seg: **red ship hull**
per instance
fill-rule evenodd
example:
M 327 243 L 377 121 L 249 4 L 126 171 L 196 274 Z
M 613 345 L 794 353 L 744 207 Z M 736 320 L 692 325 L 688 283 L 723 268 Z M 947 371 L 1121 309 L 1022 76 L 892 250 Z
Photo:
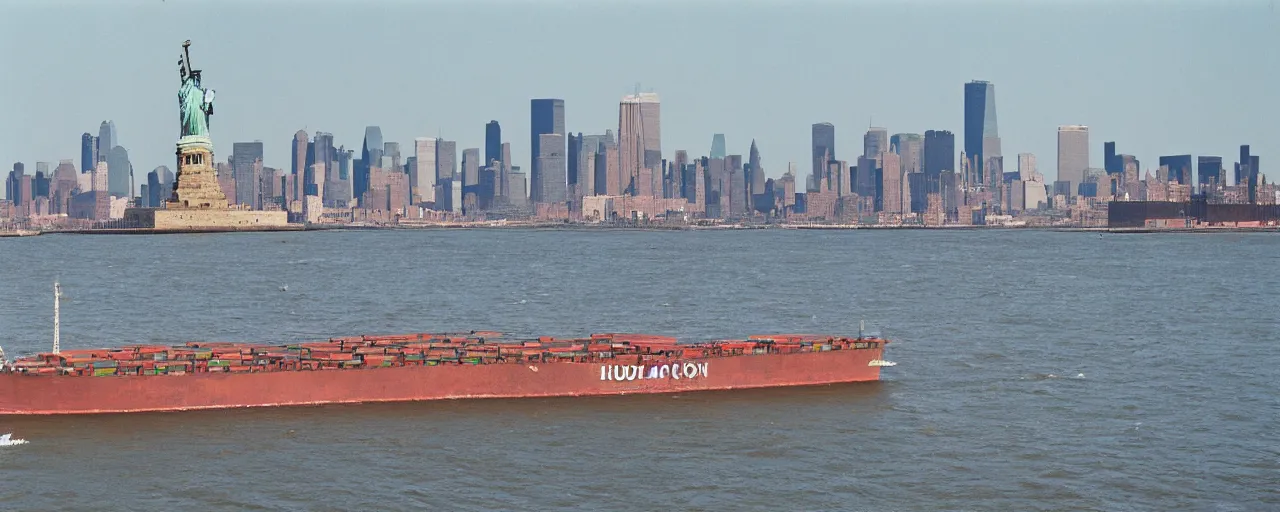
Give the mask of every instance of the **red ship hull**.
M 235 373 L 190 373 L 182 375 L 143 375 L 92 377 L 0 374 L 0 415 L 33 415 L 111 413 L 380 402 L 392 402 L 448 399 L 592 396 L 816 385 L 879 380 L 882 345 L 875 348 L 782 354 L 744 355 L 651 361 L 621 358 L 610 362 L 531 362 L 500 364 L 445 364 L 429 366 Z

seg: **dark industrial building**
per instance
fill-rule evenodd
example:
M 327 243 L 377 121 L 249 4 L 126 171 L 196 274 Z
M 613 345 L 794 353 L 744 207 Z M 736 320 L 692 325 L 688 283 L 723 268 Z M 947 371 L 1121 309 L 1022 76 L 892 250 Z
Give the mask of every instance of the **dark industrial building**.
M 1167 220 L 1186 219 L 1191 223 L 1210 224 L 1262 222 L 1280 222 L 1280 205 L 1236 204 L 1224 204 L 1208 203 L 1203 195 L 1196 195 L 1188 202 L 1146 201 L 1115 201 L 1108 203 L 1108 228 L 1136 228 L 1147 227 L 1147 220 Z

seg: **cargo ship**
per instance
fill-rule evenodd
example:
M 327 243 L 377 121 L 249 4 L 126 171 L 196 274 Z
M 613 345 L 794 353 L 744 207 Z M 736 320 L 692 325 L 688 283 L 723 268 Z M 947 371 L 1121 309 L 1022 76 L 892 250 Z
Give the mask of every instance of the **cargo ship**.
M 356 336 L 280 345 L 221 342 L 190 342 L 174 346 L 133 345 L 116 348 L 60 350 L 56 300 L 53 350 L 7 362 L 0 350 L 0 415 L 93 414 L 454 399 L 594 396 L 818 385 L 879 380 L 881 368 L 895 365 L 881 358 L 888 341 L 878 337 L 793 334 L 757 335 L 745 339 L 684 343 L 667 336 L 613 333 L 595 334 L 582 338 L 520 338 L 487 331 Z

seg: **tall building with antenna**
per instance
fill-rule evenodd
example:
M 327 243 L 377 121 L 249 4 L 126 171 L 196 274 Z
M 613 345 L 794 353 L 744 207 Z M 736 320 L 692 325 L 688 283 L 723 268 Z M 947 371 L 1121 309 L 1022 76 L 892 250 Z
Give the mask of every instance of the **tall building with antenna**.
M 619 108 L 619 162 L 623 179 L 632 179 L 632 190 L 662 191 L 660 170 L 662 162 L 660 139 L 660 99 L 656 93 L 639 93 L 622 97 Z M 636 182 L 641 176 L 640 170 L 646 168 L 652 171 L 646 174 L 651 182 L 644 186 Z
M 878 165 L 880 159 L 881 153 L 890 150 L 890 139 L 886 128 L 870 126 L 864 137 L 864 149 L 863 156 L 876 160 Z

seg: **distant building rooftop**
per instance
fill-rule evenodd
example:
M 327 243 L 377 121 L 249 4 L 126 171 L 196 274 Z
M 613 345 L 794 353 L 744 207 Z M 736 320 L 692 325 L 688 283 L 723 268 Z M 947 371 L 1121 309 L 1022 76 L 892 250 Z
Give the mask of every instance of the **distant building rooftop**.
M 622 102 L 627 103 L 650 103 L 648 102 L 656 103 L 660 102 L 659 97 L 657 93 L 648 92 L 646 93 L 640 93 L 636 95 L 627 95 L 622 98 Z

